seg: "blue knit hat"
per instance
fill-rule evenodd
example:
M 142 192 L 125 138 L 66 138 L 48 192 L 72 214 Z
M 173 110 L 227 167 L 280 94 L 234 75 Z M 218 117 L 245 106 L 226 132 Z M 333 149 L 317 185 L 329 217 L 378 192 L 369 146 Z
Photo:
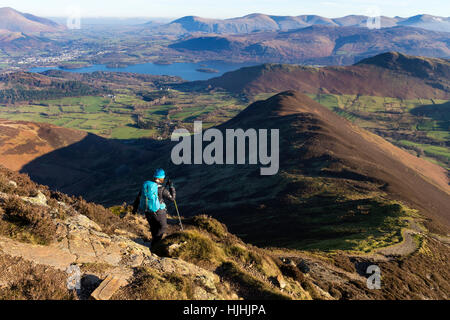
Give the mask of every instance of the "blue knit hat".
M 165 179 L 165 171 L 162 169 L 158 169 L 155 171 L 154 178 L 161 179 Z

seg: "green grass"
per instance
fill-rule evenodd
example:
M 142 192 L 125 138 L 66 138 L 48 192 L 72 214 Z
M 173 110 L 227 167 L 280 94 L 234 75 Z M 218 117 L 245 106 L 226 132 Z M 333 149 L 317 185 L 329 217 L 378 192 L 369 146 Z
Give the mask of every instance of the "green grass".
M 203 120 L 206 127 L 219 124 L 235 116 L 244 106 L 239 100 L 225 93 L 206 94 L 202 93 L 186 93 L 172 90 L 170 98 L 165 101 L 164 105 L 153 105 L 129 89 L 125 90 L 120 89 L 121 93 L 117 93 L 115 99 L 98 96 L 70 97 L 40 101 L 34 104 L 17 106 L 0 106 L 0 117 L 12 120 L 24 120 L 49 123 L 64 127 L 82 130 L 113 139 L 135 139 L 145 137 L 159 138 L 158 137 L 168 138 L 175 127 L 190 125 L 197 120 Z M 138 116 L 144 121 L 155 123 L 154 127 L 145 129 L 137 127 L 136 120 Z M 171 129 L 167 129 L 168 122 L 172 122 Z
M 289 247 L 307 250 L 333 251 L 338 250 L 346 250 L 358 252 L 370 252 L 377 248 L 388 246 L 397 243 L 401 241 L 401 229 L 407 225 L 404 218 L 408 216 L 409 210 L 398 204 L 394 203 L 385 203 L 367 202 L 367 212 L 362 211 L 358 212 L 358 207 L 364 207 L 364 205 L 355 206 L 353 210 L 346 208 L 338 208 L 341 206 L 336 204 L 334 210 L 330 207 L 331 214 L 324 214 L 322 208 L 317 208 L 316 214 L 311 217 L 307 216 L 304 223 L 312 226 L 311 238 L 289 245 Z M 336 220 L 336 213 L 342 210 L 342 215 Z M 339 224 L 335 223 L 339 220 Z
M 450 132 L 448 131 L 429 131 L 431 132 L 427 132 L 427 136 L 435 140 L 440 141 L 449 141 L 450 139 Z
M 401 229 L 406 226 L 405 217 L 414 217 L 414 211 L 402 204 L 385 198 L 380 191 L 366 192 L 361 192 L 347 186 L 334 179 L 315 177 L 298 177 L 289 185 L 290 193 L 281 199 L 279 204 L 274 207 L 268 205 L 262 209 L 249 209 L 236 215 L 225 215 L 221 217 L 231 232 L 236 234 L 246 241 L 259 246 L 270 246 L 313 251 L 317 250 L 326 251 L 346 250 L 361 252 L 369 252 L 377 248 L 398 243 L 401 239 Z
M 199 228 L 208 232 L 220 238 L 222 238 L 226 236 L 227 231 L 225 226 L 218 221 L 209 217 L 205 215 L 200 215 L 192 218 L 192 223 Z
M 180 232 L 172 234 L 167 237 L 153 249 L 159 255 L 175 257 L 197 264 L 204 264 L 218 266 L 224 260 L 225 256 L 222 249 L 215 244 L 206 234 L 195 230 L 189 230 L 184 232 Z M 179 246 L 171 250 L 170 248 L 174 244 Z
M 450 152 L 449 148 L 446 147 L 434 146 L 426 144 L 422 144 L 413 142 L 406 140 L 400 140 L 398 141 L 400 145 L 417 147 L 423 149 L 425 153 L 432 157 L 435 156 L 433 157 L 439 156 L 447 159 L 450 160 Z
M 150 268 L 140 267 L 135 270 L 135 276 L 130 284 L 122 289 L 114 295 L 112 299 L 148 300 L 189 300 L 194 298 L 194 294 L 193 290 L 195 286 L 193 279 L 189 279 L 188 277 L 183 277 L 173 273 L 159 274 Z
M 179 258 L 211 271 L 220 276 L 223 282 L 229 282 L 239 295 L 247 299 L 289 299 L 288 295 L 282 292 L 275 286 L 273 281 L 282 274 L 276 259 L 269 255 L 263 250 L 244 244 L 241 240 L 227 232 L 225 227 L 218 221 L 210 217 L 202 215 L 191 218 L 185 221 L 186 230 L 172 234 L 156 245 L 152 250 L 160 256 Z M 289 282 L 289 293 L 301 299 L 305 299 L 309 296 L 298 283 Z
M 110 136 L 111 138 L 116 139 L 135 139 L 152 136 L 152 135 L 156 134 L 157 130 L 144 130 L 136 128 L 124 126 L 120 127 L 119 127 L 112 129 Z
M 221 275 L 233 282 L 237 283 L 243 288 L 241 294 L 249 298 L 256 299 L 281 300 L 291 300 L 290 297 L 270 287 L 262 281 L 253 277 L 245 271 L 235 263 L 231 262 L 226 262 L 221 265 L 220 271 Z

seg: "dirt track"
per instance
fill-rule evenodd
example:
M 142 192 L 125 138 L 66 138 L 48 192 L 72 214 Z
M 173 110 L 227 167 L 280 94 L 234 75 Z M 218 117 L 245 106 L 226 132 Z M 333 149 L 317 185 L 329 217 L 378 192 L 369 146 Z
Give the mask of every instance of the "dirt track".
M 414 240 L 413 235 L 418 233 L 415 231 L 407 229 L 402 231 L 403 240 L 401 243 L 391 246 L 384 248 L 379 249 L 374 252 L 381 254 L 388 257 L 393 256 L 405 256 L 411 254 L 417 250 L 418 248 L 416 241 Z

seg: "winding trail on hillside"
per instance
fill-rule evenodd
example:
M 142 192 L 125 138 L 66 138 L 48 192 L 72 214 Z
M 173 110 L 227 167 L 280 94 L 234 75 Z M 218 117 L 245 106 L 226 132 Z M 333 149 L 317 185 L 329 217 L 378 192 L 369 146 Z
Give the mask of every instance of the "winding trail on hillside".
M 422 228 L 412 219 L 408 219 L 409 227 L 402 230 L 402 241 L 396 244 L 389 246 L 376 249 L 369 253 L 351 254 L 348 257 L 369 259 L 375 262 L 387 262 L 398 257 L 402 257 L 410 255 L 419 249 L 419 246 L 413 236 L 423 234 Z M 300 258 L 311 268 L 311 272 L 324 273 L 323 268 L 321 266 L 325 262 L 318 257 L 314 257 L 306 253 L 291 251 L 284 251 L 281 250 L 271 253 L 279 258 Z M 341 275 L 345 275 L 349 279 L 359 281 L 365 281 L 365 278 L 356 273 L 349 272 L 330 264 L 331 265 L 327 265 L 327 272 L 324 274 L 329 274 L 334 272 Z
M 418 245 L 414 239 L 413 235 L 418 234 L 415 230 L 405 229 L 401 231 L 403 240 L 399 243 L 394 245 L 378 249 L 373 252 L 383 255 L 387 257 L 396 256 L 405 256 L 409 255 L 413 253 L 418 249 Z
M 364 256 L 373 258 L 379 255 L 384 256 L 388 258 L 400 256 L 407 256 L 413 253 L 421 247 L 414 238 L 414 235 L 424 235 L 425 233 L 422 227 L 418 223 L 415 219 L 409 218 L 406 220 L 408 223 L 408 227 L 401 230 L 402 238 L 402 242 L 389 246 L 376 249 L 371 253 Z M 428 232 L 427 235 L 432 236 Z M 440 240 L 444 243 L 445 241 Z

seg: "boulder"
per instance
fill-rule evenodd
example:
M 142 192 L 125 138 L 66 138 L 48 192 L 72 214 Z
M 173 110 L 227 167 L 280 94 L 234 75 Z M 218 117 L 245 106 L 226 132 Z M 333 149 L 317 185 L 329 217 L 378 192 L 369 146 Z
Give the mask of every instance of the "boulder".
M 277 285 L 282 289 L 284 289 L 285 288 L 287 284 L 282 275 L 278 275 L 276 278 L 277 282 Z
M 97 231 L 101 233 L 102 229 L 98 224 L 91 220 L 87 217 L 81 214 L 74 215 L 76 216 L 71 217 L 66 220 L 66 223 L 74 227 L 79 228 L 83 228 L 96 230 Z
M 7 183 L 10 185 L 14 188 L 18 188 L 16 187 L 18 186 L 16 182 L 12 180 L 11 180 Z
M 42 206 L 48 206 L 47 203 L 47 199 L 45 195 L 39 190 L 37 195 L 34 197 L 22 197 L 22 200 L 30 203 L 35 205 Z

